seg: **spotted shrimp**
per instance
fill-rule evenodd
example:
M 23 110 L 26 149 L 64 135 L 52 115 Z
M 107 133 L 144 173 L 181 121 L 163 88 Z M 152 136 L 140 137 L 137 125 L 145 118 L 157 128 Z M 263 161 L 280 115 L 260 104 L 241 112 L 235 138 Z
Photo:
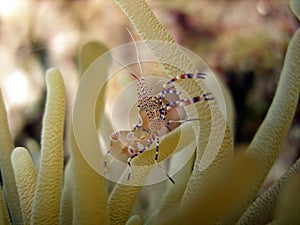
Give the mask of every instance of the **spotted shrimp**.
M 121 153 L 127 157 L 127 162 L 129 170 L 127 179 L 130 180 L 132 169 L 132 160 L 147 150 L 153 145 L 155 144 L 155 152 L 154 163 L 162 169 L 168 179 L 173 183 L 176 183 L 169 174 L 162 168 L 158 162 L 160 147 L 160 139 L 165 130 L 171 131 L 170 126 L 171 123 L 176 123 L 180 124 L 186 122 L 199 120 L 199 118 L 190 119 L 170 120 L 166 119 L 170 112 L 170 110 L 204 101 L 213 100 L 211 93 L 207 93 L 191 98 L 185 98 L 174 101 L 170 101 L 165 97 L 168 94 L 179 96 L 181 93 L 176 88 L 174 83 L 179 80 L 190 79 L 206 79 L 206 73 L 185 73 L 174 77 L 164 84 L 161 91 L 157 94 L 152 94 L 148 87 L 147 87 L 140 60 L 137 46 L 133 37 L 129 30 L 128 31 L 134 43 L 140 74 L 138 75 L 131 73 L 129 74 L 136 80 L 136 84 L 138 96 L 138 105 L 137 105 L 139 113 L 140 123 L 136 125 L 134 125 L 132 130 L 126 130 L 113 132 L 110 136 L 110 147 L 107 152 L 106 159 L 112 152 L 116 142 L 123 144 L 120 147 Z M 105 169 L 108 165 L 107 159 L 103 161 Z

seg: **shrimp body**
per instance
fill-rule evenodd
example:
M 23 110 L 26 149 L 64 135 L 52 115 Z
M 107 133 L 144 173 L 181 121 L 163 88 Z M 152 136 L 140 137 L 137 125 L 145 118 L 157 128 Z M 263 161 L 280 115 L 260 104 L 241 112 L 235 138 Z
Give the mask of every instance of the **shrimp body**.
M 118 150 L 121 159 L 127 158 L 127 163 L 129 167 L 128 180 L 130 179 L 131 173 L 131 161 L 151 147 L 151 145 L 155 143 L 155 154 L 154 163 L 160 166 L 157 161 L 159 156 L 159 150 L 160 136 L 167 130 L 171 130 L 169 127 L 170 123 L 179 123 L 197 120 L 199 118 L 170 121 L 167 121 L 166 118 L 171 109 L 188 105 L 193 104 L 202 100 L 206 101 L 214 99 L 210 95 L 210 93 L 204 94 L 192 98 L 180 99 L 176 101 L 168 101 L 166 98 L 166 94 L 173 94 L 178 95 L 181 93 L 176 90 L 175 86 L 170 85 L 178 80 L 189 79 L 194 79 L 198 78 L 203 79 L 207 76 L 203 73 L 198 73 L 194 74 L 182 74 L 173 78 L 163 85 L 163 89 L 158 94 L 154 95 L 150 93 L 146 86 L 145 80 L 143 76 L 139 77 L 132 74 L 137 83 L 138 101 L 139 116 L 141 121 L 140 124 L 134 126 L 132 130 L 128 131 L 118 131 L 113 133 L 110 137 L 110 148 L 108 152 L 108 155 Z M 175 183 L 173 179 L 164 171 L 167 177 L 169 178 L 171 182 Z M 106 161 L 104 165 L 107 165 Z

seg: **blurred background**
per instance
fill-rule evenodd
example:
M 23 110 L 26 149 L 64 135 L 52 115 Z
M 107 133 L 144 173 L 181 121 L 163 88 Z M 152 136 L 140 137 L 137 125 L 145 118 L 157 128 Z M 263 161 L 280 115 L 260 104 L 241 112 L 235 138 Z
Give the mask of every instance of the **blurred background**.
M 67 94 L 67 112 L 70 119 L 72 105 L 79 79 L 77 57 L 80 46 L 87 41 L 96 40 L 103 43 L 110 49 L 131 41 L 126 29 L 127 26 L 139 40 L 134 29 L 113 0 L 71 0 L 67 1 L 39 0 L 0 0 L 0 80 L 1 88 L 7 107 L 11 132 L 17 146 L 21 145 L 30 148 L 39 148 L 41 124 L 45 100 L 45 71 L 51 67 L 56 67 L 63 73 Z M 199 55 L 220 77 L 231 91 L 236 108 L 235 135 L 236 151 L 243 151 L 248 145 L 262 121 L 272 100 L 281 70 L 287 45 L 292 35 L 299 25 L 289 7 L 289 0 L 171 0 L 147 0 L 149 4 L 161 22 L 172 35 L 178 43 L 190 49 Z M 276 163 L 269 175 L 266 186 L 279 176 L 285 168 L 291 165 L 300 154 L 300 117 L 299 106 L 286 142 Z

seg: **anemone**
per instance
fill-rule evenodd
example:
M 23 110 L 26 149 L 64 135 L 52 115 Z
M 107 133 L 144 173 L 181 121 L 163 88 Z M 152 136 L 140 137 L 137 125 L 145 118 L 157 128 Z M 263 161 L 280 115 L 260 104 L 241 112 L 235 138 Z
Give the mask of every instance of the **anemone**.
M 246 151 L 238 155 L 233 155 L 233 144 L 231 130 L 231 118 L 225 118 L 214 101 L 205 102 L 201 107 L 196 107 L 197 113 L 203 115 L 199 121 L 207 128 L 199 130 L 197 126 L 190 123 L 182 126 L 186 133 L 193 134 L 182 143 L 181 149 L 196 148 L 195 154 L 176 176 L 176 184 L 165 183 L 146 189 L 146 193 L 150 193 L 152 188 L 162 193 L 150 197 L 156 199 L 149 203 L 148 210 L 138 205 L 141 186 L 134 186 L 117 183 L 113 185 L 112 191 L 107 192 L 106 179 L 94 170 L 83 157 L 77 144 L 72 122 L 67 131 L 71 149 L 70 158 L 65 168 L 63 158 L 65 111 L 65 96 L 62 76 L 57 69 L 49 69 L 46 76 L 47 90 L 47 98 L 43 122 L 41 150 L 38 170 L 35 165 L 31 151 L 21 147 L 15 147 L 10 134 L 4 102 L 0 97 L 0 163 L 3 183 L 1 187 L 0 204 L 0 224 L 90 224 L 252 224 L 297 224 L 300 220 L 299 215 L 293 211 L 299 208 L 299 160 L 277 181 L 267 190 L 257 197 L 258 192 L 281 148 L 285 139 L 296 109 L 300 87 L 300 31 L 298 30 L 290 41 L 275 96 L 264 120 Z M 194 68 L 189 58 L 174 44 L 168 50 L 154 44 L 151 40 L 175 43 L 172 37 L 160 24 L 148 5 L 142 0 L 135 1 L 135 8 L 130 0 L 115 0 L 134 26 L 137 32 L 169 76 L 187 71 L 193 72 Z M 82 75 L 97 57 L 107 50 L 102 45 L 92 42 L 83 46 L 80 56 L 80 70 Z M 164 157 L 170 154 L 180 134 L 179 128 L 168 134 L 161 144 L 161 148 L 170 149 Z M 193 97 L 204 91 L 196 85 L 191 87 L 183 83 L 179 88 Z M 291 8 L 299 20 L 300 4 L 298 0 L 291 0 Z M 104 101 L 98 101 L 95 107 L 96 113 L 101 116 L 104 110 Z M 143 163 L 150 160 L 150 154 L 145 154 L 134 162 Z M 181 64 L 181 69 L 170 65 L 169 61 Z M 131 179 L 144 179 L 148 171 L 141 173 L 142 178 L 137 176 Z M 194 138 L 198 141 L 196 145 L 190 145 Z M 187 114 L 193 114 L 187 107 Z M 105 73 L 105 67 L 101 73 Z M 120 179 L 125 179 L 123 175 Z

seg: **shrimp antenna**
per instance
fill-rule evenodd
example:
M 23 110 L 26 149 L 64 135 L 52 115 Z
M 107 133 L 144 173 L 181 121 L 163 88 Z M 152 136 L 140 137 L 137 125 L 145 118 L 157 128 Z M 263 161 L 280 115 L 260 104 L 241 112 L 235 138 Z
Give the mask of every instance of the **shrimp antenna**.
M 131 32 L 127 26 L 126 29 L 130 36 L 134 44 L 136 52 L 137 59 L 139 67 L 139 68 L 141 75 L 142 76 L 143 76 L 143 72 L 140 59 L 137 46 L 136 43 L 136 42 Z
M 115 58 L 113 59 L 114 61 L 115 62 L 121 66 L 126 68 L 130 73 L 130 74 L 134 79 L 138 80 L 139 78 L 135 75 L 133 70 L 128 66 L 123 64 L 116 59 Z

